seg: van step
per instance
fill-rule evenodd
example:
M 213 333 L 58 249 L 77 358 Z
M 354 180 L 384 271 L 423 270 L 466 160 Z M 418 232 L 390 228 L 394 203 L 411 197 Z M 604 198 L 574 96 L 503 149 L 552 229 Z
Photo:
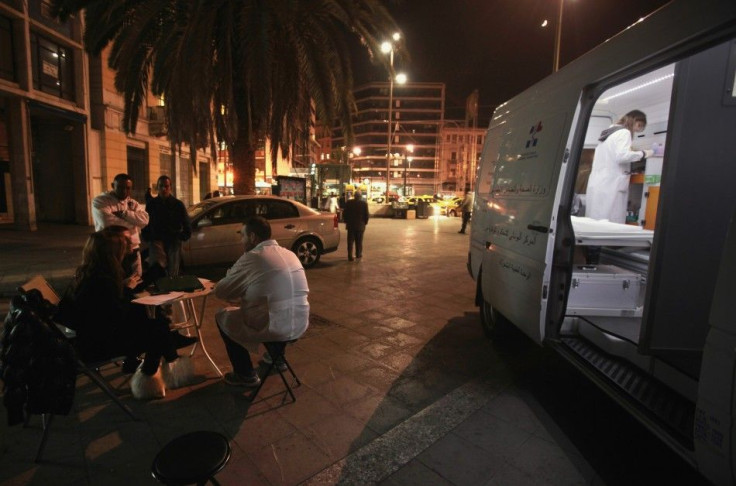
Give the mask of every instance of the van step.
M 657 380 L 649 376 L 640 369 L 621 359 L 608 354 L 581 338 L 568 336 L 560 338 L 562 343 L 602 374 L 619 389 L 623 391 L 648 413 L 653 415 L 671 431 L 681 444 L 691 450 L 693 449 L 694 404 L 670 389 Z

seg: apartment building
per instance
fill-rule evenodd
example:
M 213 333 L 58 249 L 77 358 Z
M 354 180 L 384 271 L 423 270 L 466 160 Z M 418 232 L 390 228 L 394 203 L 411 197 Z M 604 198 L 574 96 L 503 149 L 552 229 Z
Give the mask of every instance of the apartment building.
M 354 118 L 355 142 L 347 149 L 352 154 L 350 158 L 354 179 L 369 188 L 371 194 L 382 194 L 386 192 L 387 174 L 390 194 L 433 194 L 439 186 L 438 153 L 439 132 L 442 126 L 445 101 L 445 83 L 418 83 L 394 84 L 392 94 L 388 82 L 373 82 L 357 87 L 354 92 L 358 111 Z M 333 151 L 347 145 L 339 129 L 334 129 L 331 141 Z M 391 138 L 391 156 L 387 158 L 388 139 Z M 355 146 L 361 148 L 358 156 L 352 150 Z M 391 120 L 389 136 L 389 106 L 391 106 Z

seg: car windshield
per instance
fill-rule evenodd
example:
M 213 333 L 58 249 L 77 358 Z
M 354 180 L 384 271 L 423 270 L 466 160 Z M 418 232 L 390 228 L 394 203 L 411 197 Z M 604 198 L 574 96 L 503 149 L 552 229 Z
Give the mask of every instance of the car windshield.
M 217 204 L 217 201 L 211 200 L 205 200 L 195 205 L 188 207 L 187 211 L 189 218 L 192 219 L 196 217 L 209 209 Z

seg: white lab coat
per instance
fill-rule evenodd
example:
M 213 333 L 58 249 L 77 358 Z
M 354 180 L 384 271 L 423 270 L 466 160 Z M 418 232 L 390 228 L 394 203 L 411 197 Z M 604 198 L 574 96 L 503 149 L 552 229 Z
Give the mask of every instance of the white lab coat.
M 275 240 L 267 240 L 259 244 L 253 249 L 243 254 L 228 271 L 225 277 L 218 282 L 215 288 L 216 296 L 226 301 L 239 303 L 239 307 L 228 307 L 217 312 L 216 321 L 226 335 L 252 352 L 257 351 L 257 346 L 260 342 L 293 340 L 300 337 L 307 329 L 309 320 L 308 285 L 302 264 L 293 252 L 279 246 Z
M 631 150 L 632 137 L 630 131 L 624 128 L 611 134 L 596 147 L 586 194 L 586 211 L 585 216 L 600 220 L 606 220 L 617 223 L 625 223 L 627 209 L 630 164 L 643 158 L 645 154 L 641 151 L 635 151 Z

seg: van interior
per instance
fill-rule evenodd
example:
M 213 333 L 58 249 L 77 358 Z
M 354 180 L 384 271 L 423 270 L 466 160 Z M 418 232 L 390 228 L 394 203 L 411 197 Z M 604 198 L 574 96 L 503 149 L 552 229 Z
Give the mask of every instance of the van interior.
M 733 161 L 733 130 L 736 120 L 732 90 L 736 42 L 730 41 L 621 82 L 604 87 L 589 116 L 574 189 L 572 215 L 575 243 L 574 266 L 564 321 L 559 331 L 560 341 L 613 380 L 630 395 L 636 393 L 637 367 L 646 376 L 660 382 L 676 392 L 685 405 L 675 408 L 666 422 L 683 436 L 683 443 L 692 443 L 692 404 L 697 400 L 699 373 L 706 339 L 712 297 L 729 223 L 736 207 L 736 193 L 731 186 L 736 177 Z M 585 218 L 585 195 L 599 133 L 634 108 L 643 111 L 649 119 L 645 131 L 634 135 L 631 147 L 635 150 L 653 149 L 656 153 L 644 162 L 632 163 L 625 225 Z M 657 401 L 671 405 L 677 400 L 654 393 L 647 407 L 656 412 Z M 618 362 L 633 367 L 634 373 L 616 377 Z

